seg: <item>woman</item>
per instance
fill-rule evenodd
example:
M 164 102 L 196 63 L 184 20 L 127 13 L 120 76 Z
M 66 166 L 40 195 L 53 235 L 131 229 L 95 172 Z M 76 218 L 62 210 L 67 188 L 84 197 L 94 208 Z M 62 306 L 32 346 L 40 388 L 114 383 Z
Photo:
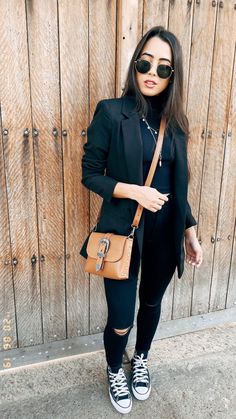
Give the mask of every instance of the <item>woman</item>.
M 82 160 L 82 183 L 89 189 L 100 195 L 103 200 L 97 231 L 110 232 L 125 235 L 130 234 L 130 228 L 138 203 L 144 207 L 139 227 L 136 231 L 128 280 L 120 281 L 104 278 L 104 284 L 108 310 L 108 318 L 104 333 L 104 339 L 110 399 L 114 407 L 121 413 L 129 413 L 132 407 L 132 397 L 122 365 L 122 358 L 134 320 L 138 273 L 141 265 L 141 279 L 139 289 L 139 309 L 137 317 L 137 336 L 134 354 L 131 361 L 132 374 L 131 387 L 133 395 L 139 400 L 144 400 L 149 397 L 151 389 L 150 377 L 147 365 L 148 354 L 160 317 L 162 298 L 177 266 L 179 279 L 183 275 L 185 254 L 183 244 L 185 238 L 186 261 L 198 268 L 202 262 L 202 250 L 197 238 L 194 227 L 197 223 L 192 214 L 187 198 L 189 175 L 187 157 L 188 121 L 183 111 L 183 71 L 181 46 L 174 34 L 157 25 L 149 30 L 138 43 L 130 63 L 125 88 L 121 97 L 99 101 L 87 132 L 88 140 L 84 147 L 84 154 Z M 162 114 L 166 116 L 167 121 L 159 163 L 150 188 L 144 185 L 155 147 Z M 80 252 L 82 256 L 87 257 L 86 248 L 87 238 Z

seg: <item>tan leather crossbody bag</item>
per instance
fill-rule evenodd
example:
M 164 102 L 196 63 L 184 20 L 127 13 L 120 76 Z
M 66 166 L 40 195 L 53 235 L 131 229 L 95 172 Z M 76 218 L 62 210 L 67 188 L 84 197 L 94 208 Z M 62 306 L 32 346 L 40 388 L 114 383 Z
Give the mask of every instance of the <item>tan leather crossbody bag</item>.
M 143 207 L 139 203 L 131 226 L 131 231 L 128 236 L 120 235 L 113 233 L 105 233 L 93 231 L 90 234 L 86 249 L 88 256 L 85 263 L 85 272 L 86 272 L 112 279 L 121 280 L 127 279 L 129 276 L 129 270 L 132 250 L 135 231 L 138 228 L 143 210 Z M 145 186 L 150 186 L 157 166 L 163 142 L 164 133 L 166 125 L 166 120 L 164 116 L 161 117 L 160 128 L 156 146 L 151 165 L 145 182 Z

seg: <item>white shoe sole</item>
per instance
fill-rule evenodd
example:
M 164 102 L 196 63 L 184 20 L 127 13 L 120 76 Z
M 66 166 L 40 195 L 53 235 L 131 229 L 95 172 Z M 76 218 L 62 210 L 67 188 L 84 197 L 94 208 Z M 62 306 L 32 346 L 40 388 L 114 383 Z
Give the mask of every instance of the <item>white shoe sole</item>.
M 130 406 L 126 408 L 124 407 L 119 406 L 113 399 L 113 398 L 110 392 L 110 388 L 109 390 L 109 394 L 111 402 L 115 409 L 120 413 L 121 413 L 125 414 L 130 412 L 132 408 L 132 398 L 131 401 Z
M 148 389 L 147 393 L 143 394 L 138 393 L 134 388 L 132 384 L 131 387 L 133 394 L 134 395 L 136 399 L 141 400 L 142 400 L 142 401 L 147 399 L 150 395 L 151 389 L 151 384 L 149 390 Z

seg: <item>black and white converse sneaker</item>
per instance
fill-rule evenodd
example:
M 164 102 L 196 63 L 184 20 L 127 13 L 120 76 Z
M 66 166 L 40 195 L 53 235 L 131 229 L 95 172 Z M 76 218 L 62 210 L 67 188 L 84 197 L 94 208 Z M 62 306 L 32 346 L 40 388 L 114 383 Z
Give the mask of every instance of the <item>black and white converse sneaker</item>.
M 107 366 L 107 370 L 109 385 L 109 393 L 111 402 L 117 411 L 124 414 L 130 412 L 132 407 L 132 396 L 129 390 L 126 376 L 122 367 L 117 373 L 113 373 L 110 367 L 111 366 Z
M 139 400 L 145 400 L 149 397 L 151 390 L 150 376 L 149 373 L 147 366 L 147 358 L 144 358 L 144 354 L 139 355 L 135 352 L 134 355 L 131 361 L 132 372 L 131 385 L 132 391 L 135 397 Z

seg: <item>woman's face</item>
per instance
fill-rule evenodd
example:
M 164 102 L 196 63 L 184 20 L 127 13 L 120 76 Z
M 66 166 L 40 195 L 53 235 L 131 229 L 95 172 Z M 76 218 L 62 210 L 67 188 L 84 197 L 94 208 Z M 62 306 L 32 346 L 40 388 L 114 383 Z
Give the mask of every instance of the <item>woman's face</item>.
M 173 68 L 172 61 L 172 52 L 169 44 L 158 37 L 154 36 L 147 41 L 143 48 L 139 57 L 149 61 L 153 64 L 150 69 L 147 73 L 143 74 L 136 71 L 136 79 L 140 90 L 143 95 L 152 96 L 160 94 L 161 92 L 165 90 L 169 83 L 170 77 L 166 79 L 160 78 L 157 73 L 156 69 L 159 64 L 164 64 L 171 65 Z M 156 84 L 145 84 L 145 80 L 151 80 Z

